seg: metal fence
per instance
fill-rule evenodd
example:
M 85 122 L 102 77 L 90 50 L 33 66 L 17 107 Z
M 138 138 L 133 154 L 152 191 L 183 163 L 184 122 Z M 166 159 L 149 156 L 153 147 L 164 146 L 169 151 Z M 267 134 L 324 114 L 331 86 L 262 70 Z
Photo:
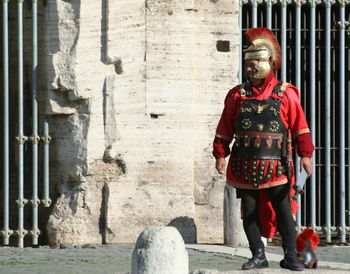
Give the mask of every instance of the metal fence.
M 272 29 L 281 40 L 282 56 L 282 66 L 278 76 L 281 80 L 293 83 L 300 89 L 303 107 L 307 116 L 316 150 L 314 158 L 315 172 L 306 188 L 306 193 L 298 200 L 302 207 L 297 216 L 297 224 L 301 227 L 313 227 L 325 236 L 326 242 L 337 241 L 346 243 L 350 228 L 350 148 L 350 108 L 345 106 L 350 104 L 350 31 L 349 27 L 350 13 L 350 1 L 327 1 L 245 0 L 240 3 L 240 25 L 242 32 L 251 27 L 265 26 Z M 18 30 L 10 35 L 17 35 L 18 40 L 17 91 L 17 101 L 15 106 L 10 104 L 9 91 L 13 82 L 9 81 L 9 63 L 8 0 L 2 0 L 2 162 L 2 210 L 3 216 L 1 233 L 4 245 L 8 245 L 10 237 L 17 236 L 19 246 L 23 247 L 24 236 L 29 235 L 32 239 L 32 244 L 38 244 L 39 231 L 38 224 L 38 208 L 40 203 L 38 190 L 39 180 L 38 155 L 39 143 L 42 142 L 44 151 L 43 164 L 42 205 L 49 207 L 51 203 L 49 196 L 49 172 L 48 165 L 49 159 L 48 148 L 50 140 L 47 121 L 43 122 L 44 126 L 43 135 L 39 137 L 38 122 L 38 87 L 37 0 L 31 0 L 32 23 L 31 114 L 30 137 L 24 134 L 24 123 L 30 119 L 23 119 L 23 0 L 11 1 L 16 3 Z M 17 186 L 17 229 L 10 228 L 10 190 L 13 186 L 10 182 L 11 171 L 16 172 Z M 31 228 L 28 234 L 24 224 L 24 209 L 27 204 L 23 189 L 31 183 Z M 10 154 L 11 150 L 11 140 L 16 140 L 16 153 L 15 168 L 11 168 Z M 30 179 L 23 169 L 25 159 L 31 165 Z M 11 111 L 10 107 L 17 110 L 15 123 L 9 123 Z M 30 144 L 31 157 L 24 157 L 24 148 Z M 16 134 L 11 136 L 11 129 L 16 126 Z M 241 47 L 245 44 L 242 40 Z
M 3 189 L 2 194 L 2 227 L 1 234 L 3 241 L 3 245 L 9 245 L 10 241 L 10 237 L 17 237 L 17 242 L 19 247 L 24 247 L 24 239 L 26 235 L 31 237 L 33 245 L 37 245 L 40 232 L 38 225 L 38 208 L 40 203 L 45 207 L 49 207 L 51 203 L 49 195 L 49 146 L 50 138 L 47 120 L 43 122 L 44 126 L 43 135 L 39 137 L 38 125 L 39 121 L 38 117 L 38 51 L 37 0 L 32 0 L 30 5 L 31 13 L 32 30 L 31 83 L 31 98 L 30 109 L 31 117 L 24 117 L 24 103 L 23 98 L 24 94 L 23 83 L 23 4 L 24 0 L 12 1 L 11 10 L 17 14 L 16 19 L 17 29 L 12 29 L 9 31 L 9 0 L 2 0 L 2 7 L 2 99 L 1 97 L 2 105 L 2 156 L 1 160 L 2 164 L 2 170 L 1 168 Z M 32 219 L 30 231 L 26 231 L 24 219 L 24 210 L 27 205 L 28 200 L 24 197 L 24 190 L 31 186 L 31 197 L 29 197 L 32 211 L 31 214 Z M 18 62 L 16 67 L 11 67 L 9 61 L 9 48 L 9 33 L 12 36 L 17 35 L 17 57 Z M 41 202 L 38 191 L 39 181 L 38 177 L 39 173 L 39 163 L 38 159 L 39 151 L 39 143 L 43 143 L 43 193 Z M 13 189 L 17 192 L 16 194 L 17 214 L 10 213 L 10 207 Z M 10 81 L 10 72 L 16 70 L 17 79 Z M 31 167 L 31 171 L 26 173 L 24 170 L 25 162 Z M 24 130 L 25 126 L 30 128 L 29 136 L 24 136 Z M 31 156 L 24 150 L 24 147 L 30 147 Z M 17 102 L 13 102 L 11 96 L 17 97 Z M 10 218 L 14 216 L 17 216 L 17 222 Z M 15 181 L 11 178 L 16 178 L 17 185 Z M 12 91 L 16 89 L 16 94 Z M 12 156 L 15 152 L 16 156 Z
M 348 241 L 350 226 L 350 170 L 349 166 L 350 156 L 350 129 L 349 125 L 350 117 L 350 81 L 350 0 L 334 1 L 329 0 L 319 1 L 311 0 L 307 1 L 265 0 L 242 0 L 240 9 L 241 47 L 246 44 L 242 33 L 249 28 L 262 26 L 272 29 L 278 37 L 281 44 L 282 54 L 282 66 L 278 76 L 283 81 L 290 82 L 299 88 L 303 107 L 307 117 L 316 149 L 313 160 L 315 166 L 314 173 L 307 185 L 303 196 L 297 199 L 301 207 L 297 214 L 297 224 L 299 228 L 306 227 L 313 227 L 324 237 L 326 242 L 338 241 L 344 243 Z

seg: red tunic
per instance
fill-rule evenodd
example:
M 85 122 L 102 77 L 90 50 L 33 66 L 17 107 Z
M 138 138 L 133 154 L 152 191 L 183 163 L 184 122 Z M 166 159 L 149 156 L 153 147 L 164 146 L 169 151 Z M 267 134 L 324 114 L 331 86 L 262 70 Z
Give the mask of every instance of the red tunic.
M 300 104 L 299 94 L 298 90 L 294 85 L 287 84 L 280 108 L 280 117 L 286 128 L 298 145 L 298 154 L 302 157 L 311 157 L 314 149 L 310 136 L 308 125 L 306 121 L 304 113 Z M 213 155 L 217 158 L 222 158 L 230 155 L 230 144 L 234 136 L 235 132 L 234 124 L 239 114 L 241 103 L 245 98 L 240 95 L 240 84 L 229 91 L 226 97 L 224 109 L 216 131 L 216 136 L 213 146 Z M 269 181 L 259 184 L 260 194 L 259 200 L 261 205 L 259 208 L 260 215 L 260 219 L 262 226 L 262 235 L 271 239 L 277 230 L 276 225 L 276 215 L 269 200 L 267 193 L 262 189 L 286 183 L 288 182 L 286 175 L 279 177 L 276 176 L 276 167 Z M 261 100 L 265 100 L 271 96 L 274 87 L 278 82 L 272 72 L 265 80 L 260 89 L 253 87 L 253 91 L 254 99 Z M 227 183 L 233 187 L 247 189 L 257 189 L 250 183 L 246 183 L 243 177 L 239 177 L 236 173 L 233 174 L 231 168 L 232 154 L 228 163 L 227 174 Z M 299 207 L 293 199 L 292 206 L 292 212 L 294 216 Z M 294 185 L 294 173 L 291 180 Z M 251 177 L 252 170 L 249 171 Z M 292 195 L 294 190 L 291 188 Z M 275 162 L 275 167 L 278 165 Z

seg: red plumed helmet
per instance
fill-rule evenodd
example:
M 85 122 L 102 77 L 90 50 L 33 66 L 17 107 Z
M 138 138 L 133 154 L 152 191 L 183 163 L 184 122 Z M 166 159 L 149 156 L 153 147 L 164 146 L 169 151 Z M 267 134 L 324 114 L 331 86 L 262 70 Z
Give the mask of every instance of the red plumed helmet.
M 296 240 L 296 245 L 297 245 L 296 249 L 298 253 L 303 252 L 306 246 L 306 242 L 308 239 L 311 250 L 315 250 L 317 247 L 319 243 L 319 239 L 318 235 L 314 230 L 310 228 L 306 228 L 301 234 L 299 234 Z
M 281 49 L 278 41 L 276 37 L 272 31 L 263 27 L 258 28 L 253 28 L 246 31 L 245 35 L 250 45 L 245 51 L 244 49 L 245 55 L 245 60 L 257 59 L 267 61 L 268 58 L 271 57 L 273 61 L 273 70 L 276 71 L 280 68 L 281 64 Z

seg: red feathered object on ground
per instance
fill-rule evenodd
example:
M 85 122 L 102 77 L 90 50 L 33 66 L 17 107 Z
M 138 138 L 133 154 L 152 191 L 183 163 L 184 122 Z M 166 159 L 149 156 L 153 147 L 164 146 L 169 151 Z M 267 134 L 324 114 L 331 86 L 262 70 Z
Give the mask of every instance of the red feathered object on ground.
M 306 228 L 301 234 L 299 234 L 296 240 L 297 250 L 297 252 L 301 252 L 305 249 L 306 245 L 305 241 L 309 240 L 311 250 L 315 250 L 317 247 L 319 243 L 319 239 L 318 235 L 314 230 L 310 228 Z
M 317 233 L 312 229 L 305 229 L 297 238 L 296 240 L 297 250 L 299 258 L 303 263 L 305 267 L 305 268 L 309 269 L 313 268 L 317 268 L 318 262 L 318 261 L 314 252 L 314 251 L 317 247 L 319 243 L 319 238 Z

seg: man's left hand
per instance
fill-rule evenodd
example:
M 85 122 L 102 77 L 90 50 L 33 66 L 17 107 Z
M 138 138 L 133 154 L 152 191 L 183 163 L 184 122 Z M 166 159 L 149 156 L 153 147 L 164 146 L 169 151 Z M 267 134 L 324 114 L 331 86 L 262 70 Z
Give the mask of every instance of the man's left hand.
M 313 164 L 311 158 L 307 157 L 302 157 L 300 161 L 300 171 L 303 167 L 304 168 L 308 175 L 309 176 L 313 175 L 312 174 L 313 168 Z

